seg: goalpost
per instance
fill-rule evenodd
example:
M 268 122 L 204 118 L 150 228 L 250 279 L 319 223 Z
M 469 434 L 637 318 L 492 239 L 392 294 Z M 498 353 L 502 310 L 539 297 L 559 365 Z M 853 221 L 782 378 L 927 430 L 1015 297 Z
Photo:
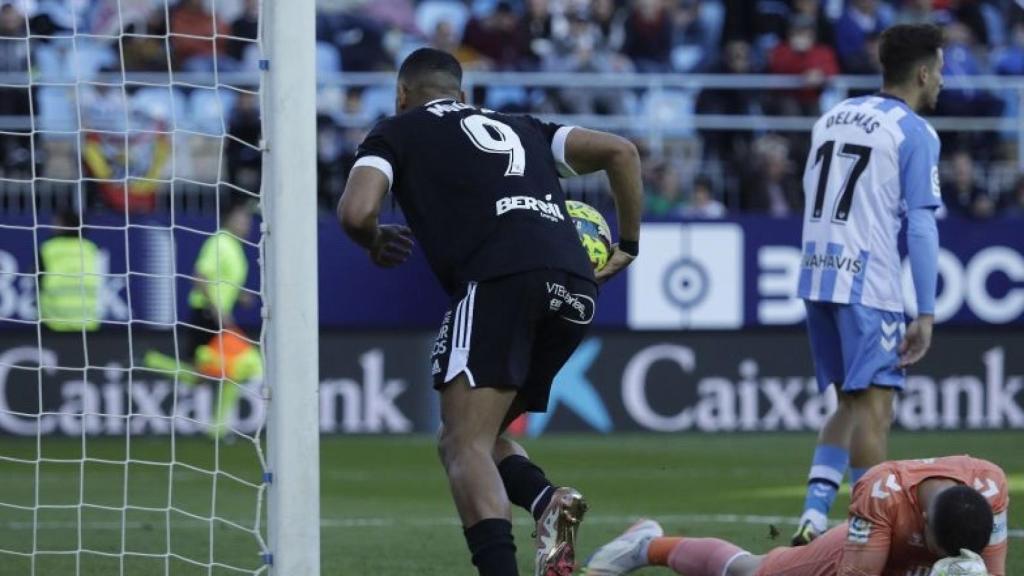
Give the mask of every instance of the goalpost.
M 16 0 L 0 3 L 0 260 L 0 573 L 32 576 L 319 575 L 319 463 L 316 160 L 315 0 Z M 258 228 L 247 234 L 232 206 L 256 207 Z M 226 19 L 245 17 L 251 27 L 230 28 Z M 246 275 L 231 277 L 240 259 L 248 262 Z
M 272 388 L 269 445 L 274 471 L 269 506 L 269 533 L 275 556 L 276 573 L 285 576 L 319 576 L 318 323 L 317 294 L 317 270 L 315 102 L 315 0 L 264 0 L 267 10 L 263 21 L 270 58 L 267 67 L 268 81 L 265 94 L 268 147 L 264 187 L 269 193 L 269 239 L 267 247 L 270 303 L 268 345 L 273 352 L 268 368 Z

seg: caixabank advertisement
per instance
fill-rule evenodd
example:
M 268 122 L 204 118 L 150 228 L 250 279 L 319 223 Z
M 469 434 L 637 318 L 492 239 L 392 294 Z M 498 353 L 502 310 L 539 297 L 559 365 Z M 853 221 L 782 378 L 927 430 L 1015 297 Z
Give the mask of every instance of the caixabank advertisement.
M 798 329 L 748 332 L 596 332 L 586 338 L 555 379 L 548 412 L 530 414 L 513 425 L 513 434 L 648 432 L 666 434 L 701 433 L 745 433 L 817 430 L 836 401 L 832 393 L 818 393 L 805 334 Z M 84 342 L 79 334 L 45 334 L 41 341 L 33 332 L 0 333 L 0 434 L 21 436 L 50 435 L 193 435 L 208 431 L 223 386 L 235 385 L 214 380 L 192 383 L 141 366 L 135 355 L 149 347 L 172 352 L 173 337 L 134 329 L 132 347 L 120 336 L 100 331 Z M 320 429 L 323 434 L 384 434 L 435 433 L 439 422 L 437 393 L 433 390 L 428 360 L 434 335 L 426 332 L 401 334 L 377 332 L 353 333 L 326 332 L 321 336 L 319 406 Z M 1024 430 L 1024 333 L 996 330 L 936 332 L 932 348 L 925 360 L 909 369 L 905 389 L 896 398 L 894 426 L 901 429 L 951 431 L 973 429 Z M 262 424 L 269 395 L 260 380 L 245 382 L 230 421 L 236 431 L 251 435 Z M 287 382 L 280 384 L 277 393 L 287 393 Z

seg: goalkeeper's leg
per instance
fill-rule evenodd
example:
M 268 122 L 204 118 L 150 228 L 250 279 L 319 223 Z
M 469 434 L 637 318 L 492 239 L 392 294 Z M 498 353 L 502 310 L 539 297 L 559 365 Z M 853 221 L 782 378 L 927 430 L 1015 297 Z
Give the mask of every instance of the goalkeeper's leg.
M 664 537 L 662 527 L 654 520 L 640 520 L 619 536 L 598 549 L 588 561 L 583 573 L 587 576 L 620 576 L 646 566 L 666 566 L 676 573 L 687 576 L 755 576 L 762 563 L 762 557 L 753 555 L 730 542 L 714 538 Z
M 193 385 L 197 383 L 196 370 L 192 364 L 167 355 L 155 350 L 149 350 L 144 354 L 143 361 L 143 365 L 148 368 L 167 373 L 179 381 L 189 385 Z

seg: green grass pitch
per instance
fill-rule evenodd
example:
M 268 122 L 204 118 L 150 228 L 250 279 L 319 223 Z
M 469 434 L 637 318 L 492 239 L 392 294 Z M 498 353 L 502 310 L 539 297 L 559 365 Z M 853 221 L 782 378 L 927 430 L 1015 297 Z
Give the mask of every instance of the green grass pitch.
M 216 455 L 221 469 L 253 482 L 260 476 L 252 445 L 243 442 L 221 447 L 218 456 L 207 439 L 178 439 L 174 448 L 177 464 L 173 469 L 157 463 L 170 461 L 171 445 L 169 438 L 132 439 L 130 457 L 136 461 L 124 473 L 125 440 L 88 438 L 85 449 L 89 459 L 108 459 L 111 463 L 68 464 L 50 461 L 41 465 L 40 504 L 93 504 L 79 509 L 42 509 L 35 518 L 31 512 L 0 505 L 0 576 L 31 575 L 30 558 L 2 551 L 51 550 L 36 557 L 36 576 L 90 575 L 210 575 L 208 569 L 189 563 L 215 561 L 255 571 L 261 564 L 252 536 L 220 522 L 197 520 L 188 515 L 209 517 L 213 508 L 213 477 L 190 468 L 211 469 Z M 584 558 L 596 547 L 622 530 L 631 519 L 642 515 L 660 519 L 671 534 L 727 537 L 756 553 L 784 543 L 793 527 L 787 519 L 797 515 L 802 502 L 802 481 L 815 439 L 811 434 L 782 435 L 553 436 L 523 443 L 556 483 L 578 486 L 592 505 L 581 531 L 580 553 Z M 332 437 L 323 439 L 321 465 L 323 575 L 473 576 L 467 550 L 430 437 Z M 967 453 L 999 462 L 1009 475 L 1013 500 L 1024 495 L 1024 437 L 1020 432 L 970 433 L 895 433 L 891 443 L 892 458 L 907 458 Z M 220 475 L 216 483 L 216 515 L 250 527 L 255 523 L 254 490 Z M 35 466 L 0 460 L 0 503 L 31 506 L 36 497 Z M 1024 570 L 1024 509 L 1011 503 L 1009 575 Z M 525 512 L 514 510 L 521 575 L 532 574 L 531 529 Z M 82 440 L 43 438 L 43 457 L 55 460 L 81 458 Z M 35 439 L 0 439 L 0 457 L 36 458 Z M 133 508 L 124 515 L 95 506 L 119 507 L 126 499 Z M 775 540 L 769 539 L 769 524 L 776 524 L 783 534 Z M 849 500 L 844 493 L 836 504 L 836 518 Z M 211 571 L 217 576 L 241 573 L 222 568 Z M 169 503 L 186 513 L 164 513 Z M 59 554 L 81 548 L 99 553 Z M 122 547 L 141 554 L 118 555 Z M 649 568 L 640 574 L 669 573 Z M 182 558 L 163 556 L 169 550 Z

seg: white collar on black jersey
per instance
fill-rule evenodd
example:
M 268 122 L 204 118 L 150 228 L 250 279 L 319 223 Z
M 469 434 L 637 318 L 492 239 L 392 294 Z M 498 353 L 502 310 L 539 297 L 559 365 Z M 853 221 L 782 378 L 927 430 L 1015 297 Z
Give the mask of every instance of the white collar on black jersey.
M 423 104 L 424 107 L 433 105 L 437 103 L 448 101 L 454 101 L 457 99 L 450 97 L 443 97 Z

